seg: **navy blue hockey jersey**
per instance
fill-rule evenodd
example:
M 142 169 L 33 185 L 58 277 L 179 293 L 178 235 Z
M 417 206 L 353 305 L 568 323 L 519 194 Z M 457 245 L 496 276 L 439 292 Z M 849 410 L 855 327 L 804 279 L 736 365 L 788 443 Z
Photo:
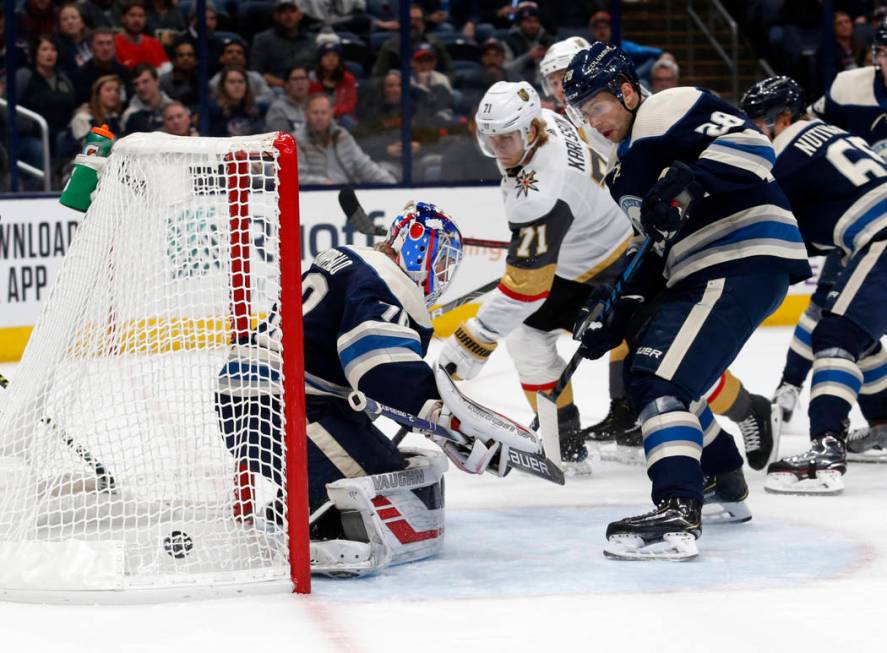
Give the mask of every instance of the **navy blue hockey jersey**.
M 837 75 L 827 93 L 809 108 L 810 114 L 828 123 L 842 128 L 866 140 L 880 156 L 887 156 L 887 94 L 887 88 L 879 67 L 869 66 L 841 72 Z
M 881 238 L 887 236 L 887 165 L 859 136 L 851 136 L 841 128 L 818 121 L 802 121 L 796 122 L 780 133 L 774 141 L 777 160 L 772 173 L 788 197 L 806 242 L 815 251 L 839 248 L 849 255 L 854 254 L 880 234 Z
M 423 359 L 434 331 L 421 290 L 390 258 L 372 249 L 341 247 L 322 252 L 302 276 L 303 296 L 303 328 L 306 394 L 310 397 L 334 396 L 342 397 L 356 388 L 377 401 L 413 414 L 424 414 L 426 403 L 439 397 L 432 369 Z M 238 383 L 246 387 L 249 379 L 255 385 L 256 376 L 276 377 L 280 367 L 274 355 L 279 349 L 275 332 L 279 314 L 274 311 L 250 337 L 250 343 L 232 348 L 231 359 L 222 376 L 221 392 L 236 394 Z M 268 352 L 268 364 L 257 370 L 255 348 Z
M 665 250 L 665 277 L 670 287 L 683 280 L 702 281 L 729 275 L 784 271 L 794 283 L 810 276 L 806 250 L 786 197 L 773 180 L 771 170 L 775 157 L 771 144 L 744 114 L 709 92 L 689 87 L 681 87 L 663 91 L 644 100 L 636 115 L 630 134 L 617 148 L 606 179 L 612 195 L 640 231 L 640 208 L 642 199 L 666 169 L 676 161 L 688 164 L 705 191 L 705 197 L 697 202 L 694 210 L 676 238 Z

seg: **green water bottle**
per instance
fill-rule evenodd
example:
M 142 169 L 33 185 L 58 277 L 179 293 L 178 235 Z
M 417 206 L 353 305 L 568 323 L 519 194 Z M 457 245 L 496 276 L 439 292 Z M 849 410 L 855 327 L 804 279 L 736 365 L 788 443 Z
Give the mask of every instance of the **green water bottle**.
M 60 196 L 60 203 L 68 207 L 81 212 L 86 212 L 91 203 L 91 195 L 96 188 L 98 181 L 98 172 L 96 164 L 83 157 L 108 157 L 112 148 L 114 137 L 113 133 L 109 131 L 108 125 L 104 124 L 99 127 L 93 127 L 86 138 L 82 155 L 75 158 L 74 169 Z

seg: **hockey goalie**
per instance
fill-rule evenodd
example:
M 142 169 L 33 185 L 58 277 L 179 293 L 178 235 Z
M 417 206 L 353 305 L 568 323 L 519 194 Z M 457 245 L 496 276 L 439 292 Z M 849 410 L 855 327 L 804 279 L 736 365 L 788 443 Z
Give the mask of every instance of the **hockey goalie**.
M 339 247 L 320 253 L 302 279 L 303 298 L 311 568 L 314 573 L 342 577 L 363 575 L 389 565 L 424 559 L 441 550 L 444 531 L 444 476 L 448 457 L 459 469 L 476 475 L 488 470 L 503 476 L 509 468 L 512 449 L 532 457 L 542 452 L 534 434 L 461 398 L 444 371 L 435 372 L 424 360 L 433 331 L 428 309 L 450 284 L 462 257 L 461 235 L 452 220 L 435 206 L 421 202 L 409 205 L 393 220 L 387 240 L 373 248 Z M 226 446 L 237 460 L 249 461 L 250 469 L 281 487 L 278 397 L 254 391 L 257 383 L 276 381 L 282 365 L 274 344 L 278 318 L 274 311 L 250 336 L 232 347 L 230 359 L 221 374 L 215 405 Z M 410 424 L 418 423 L 443 450 L 400 448 L 371 423 L 376 414 L 366 406 L 385 406 L 388 415 L 405 416 Z M 267 524 L 282 524 L 284 513 L 282 494 L 263 511 Z M 445 406 L 438 384 L 450 398 Z

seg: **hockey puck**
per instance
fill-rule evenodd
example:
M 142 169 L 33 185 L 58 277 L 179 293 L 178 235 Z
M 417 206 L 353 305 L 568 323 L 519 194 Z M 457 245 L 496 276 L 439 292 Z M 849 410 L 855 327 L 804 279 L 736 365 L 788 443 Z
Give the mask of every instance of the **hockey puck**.
M 186 557 L 193 548 L 193 539 L 185 532 L 176 530 L 171 532 L 163 541 L 163 547 L 167 554 L 176 559 L 182 559 Z

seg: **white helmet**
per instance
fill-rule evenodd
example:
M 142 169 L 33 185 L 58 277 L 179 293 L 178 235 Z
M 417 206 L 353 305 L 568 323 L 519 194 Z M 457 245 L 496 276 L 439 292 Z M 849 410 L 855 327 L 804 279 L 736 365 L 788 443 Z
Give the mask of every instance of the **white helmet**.
M 554 96 L 553 90 L 548 80 L 549 74 L 566 69 L 575 55 L 579 52 L 590 47 L 590 43 L 582 37 L 576 36 L 557 42 L 550 46 L 540 63 L 540 69 L 543 89 L 548 96 Z
M 528 82 L 508 82 L 500 81 L 491 86 L 481 100 L 475 117 L 478 141 L 482 150 L 487 156 L 495 157 L 495 152 L 488 146 L 487 137 L 517 131 L 521 133 L 525 151 L 530 147 L 529 134 L 533 119 L 541 116 L 541 103 L 538 93 Z

